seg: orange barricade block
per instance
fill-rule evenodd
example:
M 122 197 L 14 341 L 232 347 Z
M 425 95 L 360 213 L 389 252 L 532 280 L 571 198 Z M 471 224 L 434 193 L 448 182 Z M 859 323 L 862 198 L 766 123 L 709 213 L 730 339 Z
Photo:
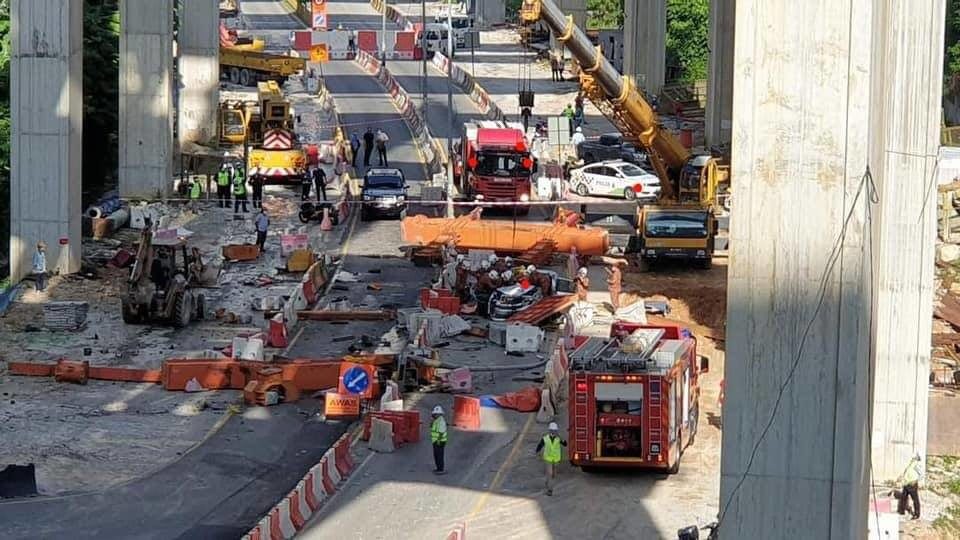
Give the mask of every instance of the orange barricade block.
M 81 384 L 86 384 L 89 374 L 89 362 L 85 361 L 81 362 L 61 359 L 57 363 L 54 372 L 54 377 L 57 382 L 69 382 Z
M 300 507 L 300 491 L 296 489 L 287 496 L 290 507 L 290 519 L 295 529 L 299 531 L 303 526 L 306 521 Z
M 477 397 L 461 396 L 454 396 L 454 406 L 453 425 L 461 429 L 472 430 L 480 429 L 480 401 Z
M 305 275 L 302 284 L 304 298 L 305 298 L 308 305 L 312 305 L 316 301 L 317 297 L 317 292 L 315 287 L 309 275 Z
M 327 495 L 331 495 L 335 493 L 336 489 L 336 485 L 333 481 L 330 475 L 329 466 L 329 462 L 326 457 L 321 459 L 322 471 L 322 484 L 325 491 Z
M 272 347 L 283 348 L 288 346 L 286 327 L 284 323 L 282 313 L 278 313 L 277 315 L 270 319 L 269 326 L 269 330 L 267 340 L 267 344 Z
M 337 469 L 340 474 L 341 478 L 345 478 L 353 470 L 354 466 L 349 450 L 350 440 L 348 436 L 343 436 L 337 443 L 335 447 L 335 462 Z

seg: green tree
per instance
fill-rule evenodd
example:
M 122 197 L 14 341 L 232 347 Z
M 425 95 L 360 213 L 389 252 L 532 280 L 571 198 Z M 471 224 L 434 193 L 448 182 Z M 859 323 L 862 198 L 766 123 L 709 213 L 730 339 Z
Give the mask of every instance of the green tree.
M 587 27 L 593 29 L 614 29 L 623 27 L 624 19 L 624 0 L 587 0 L 587 8 L 589 15 L 587 22 Z
M 708 31 L 709 27 L 709 0 L 667 0 L 666 54 L 668 67 L 676 68 L 678 80 L 688 82 L 705 79 L 708 71 L 709 51 Z
M 960 0 L 949 0 L 946 11 L 945 34 L 944 79 L 946 92 L 953 93 L 960 91 L 960 81 L 958 81 L 958 75 L 960 75 Z

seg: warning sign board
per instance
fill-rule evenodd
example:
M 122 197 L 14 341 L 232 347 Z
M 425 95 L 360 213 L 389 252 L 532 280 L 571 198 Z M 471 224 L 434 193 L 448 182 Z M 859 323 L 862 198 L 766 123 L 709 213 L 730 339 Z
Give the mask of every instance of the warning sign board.
M 326 4 L 324 1 L 319 1 L 315 0 L 312 4 L 312 28 L 315 30 L 325 30 L 328 28 L 328 24 Z
M 328 47 L 326 43 L 320 43 L 312 46 L 310 50 L 310 61 L 317 63 L 327 63 L 329 60 L 329 51 Z
M 325 396 L 325 404 L 324 413 L 327 418 L 355 418 L 360 416 L 360 397 L 355 395 L 346 395 L 327 392 Z
M 369 399 L 373 397 L 375 370 L 373 366 L 348 362 L 340 362 L 340 373 L 338 389 L 338 393 L 346 395 L 356 395 L 365 399 Z

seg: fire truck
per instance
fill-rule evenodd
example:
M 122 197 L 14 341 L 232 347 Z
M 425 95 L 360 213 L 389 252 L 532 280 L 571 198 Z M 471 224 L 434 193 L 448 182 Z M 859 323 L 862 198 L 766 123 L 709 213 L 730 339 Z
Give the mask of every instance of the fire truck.
M 695 440 L 699 410 L 699 375 L 708 369 L 707 358 L 698 361 L 695 339 L 688 330 L 678 325 L 646 325 L 618 322 L 612 326 L 610 338 L 594 337 L 577 337 L 576 347 L 570 355 L 570 399 L 568 404 L 570 455 L 572 464 L 585 468 L 603 467 L 640 468 L 677 473 L 684 449 Z
M 460 142 L 456 144 L 455 177 L 459 191 L 470 200 L 489 202 L 518 202 L 525 203 L 530 200 L 531 178 L 537 167 L 536 160 L 532 155 L 521 124 L 514 122 L 488 121 L 467 121 L 464 126 Z M 525 213 L 529 210 L 529 206 L 521 206 L 518 211 Z

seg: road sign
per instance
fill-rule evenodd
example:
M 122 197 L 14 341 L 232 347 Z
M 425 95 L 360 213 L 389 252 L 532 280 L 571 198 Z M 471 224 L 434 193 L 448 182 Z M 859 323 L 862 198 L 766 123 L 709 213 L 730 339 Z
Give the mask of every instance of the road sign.
M 343 375 L 343 387 L 351 394 L 362 394 L 370 386 L 370 378 L 366 370 L 359 366 L 355 366 L 348 369 Z
M 325 2 L 314 0 L 311 11 L 312 15 L 312 26 L 314 30 L 326 30 L 328 26 L 327 11 Z
M 353 395 L 344 395 L 327 392 L 325 395 L 325 406 L 324 413 L 327 418 L 355 418 L 359 416 L 360 406 L 360 397 Z
M 313 0 L 313 5 L 320 7 L 325 7 L 325 0 Z
M 318 63 L 327 63 L 329 60 L 329 51 L 328 47 L 326 43 L 320 43 L 312 46 L 310 52 L 310 61 Z

